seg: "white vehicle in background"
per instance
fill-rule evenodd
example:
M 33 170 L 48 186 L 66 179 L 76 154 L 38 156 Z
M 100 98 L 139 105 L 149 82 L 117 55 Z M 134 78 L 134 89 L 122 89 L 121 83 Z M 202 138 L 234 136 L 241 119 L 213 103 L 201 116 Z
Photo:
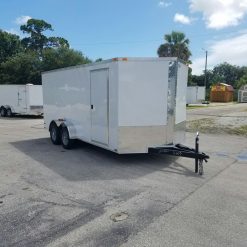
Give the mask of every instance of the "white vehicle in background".
M 193 158 L 197 157 L 201 161 L 208 157 L 189 148 L 178 144 L 185 141 L 186 114 L 186 93 L 188 73 L 188 67 L 176 58 L 118 58 L 90 64 L 65 68 L 42 73 L 43 94 L 44 102 L 44 116 L 45 128 L 49 129 L 51 141 L 55 144 L 61 144 L 68 150 L 76 139 L 110 150 L 119 154 L 134 153 L 163 153 Z
M 10 117 L 14 114 L 27 115 L 43 115 L 43 100 L 42 85 L 25 84 L 27 85 L 19 85 L 5 84 L 0 86 L 0 113 L 1 117 Z

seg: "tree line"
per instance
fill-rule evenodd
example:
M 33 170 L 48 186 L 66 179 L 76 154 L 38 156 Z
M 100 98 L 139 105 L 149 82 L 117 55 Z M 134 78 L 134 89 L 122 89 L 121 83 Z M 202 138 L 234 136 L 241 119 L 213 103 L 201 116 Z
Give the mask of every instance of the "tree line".
M 27 84 L 25 83 L 41 84 L 41 72 L 71 66 L 93 62 L 81 52 L 70 48 L 69 42 L 64 38 L 44 35 L 48 31 L 53 31 L 52 25 L 43 20 L 33 19 L 29 19 L 25 25 L 20 26 L 20 30 L 26 35 L 22 40 L 19 36 L 0 30 L 0 84 Z M 208 70 L 206 74 L 206 82 L 207 88 L 216 83 L 221 82 L 229 84 L 238 89 L 242 85 L 247 84 L 247 66 L 236 66 L 225 62 L 216 66 L 212 70 Z M 192 54 L 189 48 L 190 41 L 186 37 L 184 33 L 174 31 L 170 34 L 166 34 L 164 37 L 165 42 L 159 46 L 157 53 L 159 57 L 177 57 L 185 61 L 188 65 L 192 64 L 190 58 Z M 194 75 L 190 67 L 189 72 L 188 85 L 194 85 L 203 86 L 205 83 L 205 71 L 200 75 Z M 101 57 L 95 61 L 102 61 Z
M 239 88 L 243 85 L 247 84 L 247 66 L 236 66 L 225 62 L 215 66 L 212 70 L 207 70 L 206 77 L 206 84 L 208 89 L 212 85 L 220 82 L 230 84 L 235 88 Z M 189 48 L 190 41 L 186 38 L 185 34 L 181 32 L 176 32 L 174 31 L 170 34 L 164 35 L 165 43 L 160 45 L 157 51 L 159 57 L 165 57 L 174 56 L 179 58 L 185 61 L 189 66 L 191 63 L 190 58 L 192 54 Z M 201 75 L 194 75 L 192 70 L 190 67 L 189 72 L 188 85 L 192 85 L 205 86 L 205 71 L 203 71 Z
M 48 31 L 53 31 L 52 25 L 43 20 L 33 19 L 29 19 L 25 25 L 20 26 L 20 30 L 26 35 L 22 40 L 19 36 L 0 30 L 0 84 L 25 84 L 30 83 L 37 84 L 41 84 L 41 72 L 75 65 L 84 64 L 92 62 L 89 58 L 85 56 L 79 51 L 70 48 L 69 42 L 65 39 L 61 37 L 49 37 L 44 34 Z

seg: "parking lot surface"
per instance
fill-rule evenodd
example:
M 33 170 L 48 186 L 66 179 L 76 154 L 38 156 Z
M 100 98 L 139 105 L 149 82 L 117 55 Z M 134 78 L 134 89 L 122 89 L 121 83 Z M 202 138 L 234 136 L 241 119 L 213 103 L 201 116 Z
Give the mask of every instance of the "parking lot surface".
M 200 149 L 211 156 L 209 161 L 205 166 L 205 174 L 201 177 L 194 173 L 194 161 L 186 158 L 176 158 L 159 155 L 153 156 L 145 154 L 133 155 L 118 155 L 94 146 L 79 142 L 73 150 L 65 150 L 60 146 L 53 146 L 49 139 L 47 130 L 43 130 L 43 119 L 16 118 L 8 119 L 0 119 L 0 246 L 108 246 L 208 246 L 247 246 L 247 142 L 246 137 L 231 135 L 201 134 L 200 139 Z M 195 133 L 187 133 L 187 145 L 194 146 Z

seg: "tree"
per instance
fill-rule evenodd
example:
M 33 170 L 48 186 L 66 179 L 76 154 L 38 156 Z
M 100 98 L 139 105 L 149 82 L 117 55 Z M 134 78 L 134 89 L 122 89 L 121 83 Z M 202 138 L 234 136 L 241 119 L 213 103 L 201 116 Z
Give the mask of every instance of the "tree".
M 238 89 L 242 86 L 247 84 L 247 73 L 241 77 L 236 83 L 236 86 Z
M 185 34 L 181 32 L 176 32 L 174 31 L 170 34 L 166 34 L 164 38 L 166 42 L 165 43 L 160 45 L 157 52 L 159 57 L 177 57 L 183 60 L 187 63 L 191 63 L 191 61 L 189 59 L 191 55 L 191 53 L 189 49 L 189 39 L 186 38 Z
M 225 62 L 214 67 L 213 72 L 213 79 L 215 83 L 217 82 L 221 82 L 229 84 L 235 87 L 237 86 L 236 83 L 244 74 L 244 69 L 238 66 L 232 65 L 230 64 Z
M 30 36 L 20 40 L 18 36 L 9 34 L 5 32 L 0 32 L 0 60 L 0 84 L 27 84 L 25 83 L 41 84 L 41 72 L 80 64 L 91 63 L 90 59 L 86 57 L 80 52 L 69 48 L 69 44 L 67 40 L 61 37 L 47 37 L 44 32 L 53 30 L 51 25 L 43 20 L 29 19 L 26 25 L 23 25 L 19 28 L 25 33 Z
M 59 48 L 57 47 L 69 48 L 69 44 L 67 40 L 61 37 L 49 37 L 47 42 L 46 47 L 50 47 Z
M 191 86 L 204 86 L 205 82 L 205 75 L 191 75 L 190 77 L 189 75 L 188 81 L 188 85 Z
M 232 85 L 235 89 L 239 87 L 240 80 L 246 73 L 247 75 L 247 67 L 243 66 L 241 67 L 233 65 L 230 64 L 225 62 L 216 66 L 211 70 L 207 70 L 207 79 L 208 83 L 207 84 L 207 88 L 214 84 L 222 82 L 225 83 Z M 196 85 L 203 86 L 204 84 L 205 75 L 203 74 L 201 75 L 191 75 L 189 78 L 189 85 Z
M 94 61 L 96 62 L 100 62 L 104 60 L 102 58 L 98 58 Z
M 51 24 L 48 23 L 43 20 L 33 19 L 29 19 L 26 25 L 21 25 L 20 30 L 24 33 L 28 34 L 31 36 L 22 39 L 22 43 L 25 48 L 31 50 L 38 52 L 41 56 L 44 48 L 51 47 L 69 47 L 69 44 L 67 40 L 63 38 L 59 37 L 48 37 L 43 34 L 46 31 L 53 31 Z
M 42 64 L 42 70 L 44 71 L 56 69 L 71 66 L 82 64 L 90 63 L 91 61 L 90 59 L 86 57 L 80 52 L 72 49 L 62 47 L 60 48 L 54 49 L 48 48 L 44 49 L 43 53 Z
M 21 42 L 19 36 L 0 30 L 0 63 L 4 62 L 10 57 L 18 53 L 19 52 L 23 51 L 23 46 L 22 48 Z
M 30 83 L 37 84 L 41 84 L 41 76 L 40 72 L 41 68 L 41 61 L 39 57 L 36 53 L 32 52 L 21 52 L 9 58 L 4 62 L 0 65 L 0 84 L 25 84 Z

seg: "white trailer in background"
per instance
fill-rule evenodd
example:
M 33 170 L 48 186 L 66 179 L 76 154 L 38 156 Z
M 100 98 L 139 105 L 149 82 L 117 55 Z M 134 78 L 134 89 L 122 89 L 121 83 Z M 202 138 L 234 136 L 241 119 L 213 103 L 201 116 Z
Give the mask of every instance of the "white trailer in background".
M 176 144 L 184 142 L 186 122 L 186 92 L 188 72 L 188 67 L 176 58 L 116 58 L 110 60 L 51 71 L 42 73 L 42 77 L 44 104 L 44 117 L 45 127 L 49 130 L 51 141 L 55 144 L 62 144 L 64 148 L 70 148 L 74 140 L 77 139 L 110 150 L 119 154 L 134 153 L 164 153 L 193 158 L 197 155 L 197 160 L 202 160 L 207 158 L 194 150 Z
M 241 103 L 247 103 L 247 84 L 242 86 L 241 87 L 238 92 L 238 102 Z
M 203 86 L 188 86 L 187 89 L 187 101 L 186 99 L 187 104 L 197 104 L 201 103 L 200 104 L 204 101 L 205 101 L 205 87 Z
M 17 85 L 5 84 L 0 86 L 0 115 L 3 117 L 10 117 L 14 114 L 27 115 L 43 115 L 43 102 L 42 85 L 25 84 L 27 85 Z

